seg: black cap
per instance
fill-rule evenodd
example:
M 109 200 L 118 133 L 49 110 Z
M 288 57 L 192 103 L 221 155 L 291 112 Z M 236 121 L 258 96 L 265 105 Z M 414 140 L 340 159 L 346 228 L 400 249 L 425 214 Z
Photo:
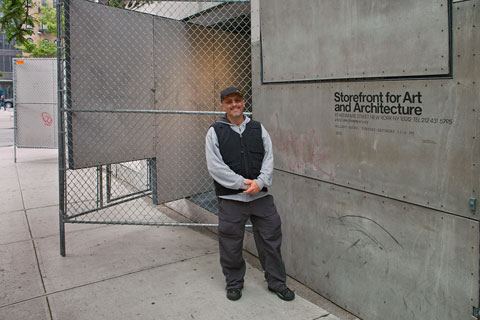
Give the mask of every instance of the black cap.
M 243 95 L 241 91 L 238 88 L 234 87 L 229 87 L 221 91 L 221 92 L 220 96 L 222 102 L 226 96 L 233 94 L 237 94 L 243 97 Z

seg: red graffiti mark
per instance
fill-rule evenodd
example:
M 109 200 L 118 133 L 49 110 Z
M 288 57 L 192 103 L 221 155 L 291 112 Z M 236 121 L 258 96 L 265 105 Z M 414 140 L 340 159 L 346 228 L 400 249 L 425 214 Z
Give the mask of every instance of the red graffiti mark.
M 41 115 L 45 125 L 47 126 L 51 126 L 53 124 L 53 120 L 51 116 L 48 112 L 42 112 L 42 114 Z
M 273 113 L 276 123 L 276 127 L 272 138 L 274 141 L 274 146 L 285 160 L 290 171 L 291 170 L 310 167 L 325 174 L 330 180 L 333 180 L 334 174 L 332 168 L 327 170 L 322 163 L 329 160 L 329 155 L 320 152 L 320 146 L 317 135 L 316 130 L 313 128 L 309 134 L 305 134 L 295 135 L 291 129 L 287 130 L 283 130 L 280 125 L 278 113 Z

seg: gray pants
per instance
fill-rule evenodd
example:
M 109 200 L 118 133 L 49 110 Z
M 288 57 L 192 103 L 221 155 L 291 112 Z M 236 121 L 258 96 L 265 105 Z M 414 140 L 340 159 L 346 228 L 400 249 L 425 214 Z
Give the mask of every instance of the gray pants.
M 220 262 L 223 272 L 226 278 L 226 289 L 239 288 L 243 288 L 244 278 L 246 267 L 242 252 L 245 224 L 249 217 L 252 223 L 255 241 L 261 264 L 265 272 L 265 277 L 270 288 L 276 290 L 284 290 L 286 287 L 286 275 L 284 263 L 281 254 L 281 244 L 282 238 L 281 225 L 281 221 L 273 201 L 273 197 L 269 195 L 250 202 L 243 202 L 219 198 L 219 223 L 218 232 L 219 240 Z

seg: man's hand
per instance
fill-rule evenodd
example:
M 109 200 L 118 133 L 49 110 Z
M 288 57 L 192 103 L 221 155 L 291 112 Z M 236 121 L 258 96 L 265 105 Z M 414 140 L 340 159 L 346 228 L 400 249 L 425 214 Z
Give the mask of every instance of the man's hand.
M 252 194 L 256 194 L 260 192 L 260 189 L 258 185 L 255 180 L 248 180 L 244 181 L 244 184 L 248 186 L 247 189 L 242 193 Z

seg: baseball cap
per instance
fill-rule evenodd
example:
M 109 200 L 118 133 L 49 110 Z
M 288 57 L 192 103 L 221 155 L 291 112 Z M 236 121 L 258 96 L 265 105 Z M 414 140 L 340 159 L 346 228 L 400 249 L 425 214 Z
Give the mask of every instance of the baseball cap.
M 226 96 L 233 94 L 237 94 L 243 97 L 243 94 L 238 88 L 234 87 L 229 87 L 221 91 L 220 97 L 222 102 Z

